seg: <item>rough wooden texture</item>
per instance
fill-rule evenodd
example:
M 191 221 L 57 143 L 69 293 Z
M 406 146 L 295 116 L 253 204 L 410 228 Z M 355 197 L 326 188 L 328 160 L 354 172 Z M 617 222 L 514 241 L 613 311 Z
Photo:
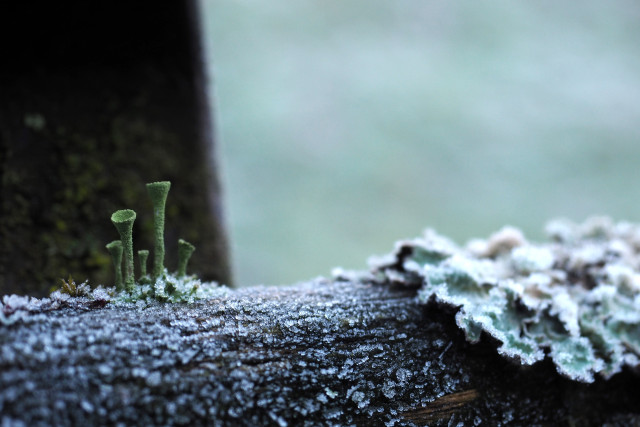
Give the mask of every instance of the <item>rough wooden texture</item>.
M 141 425 L 478 425 L 626 425 L 640 422 L 640 396 L 635 392 L 640 384 L 636 375 L 628 372 L 588 386 L 561 378 L 547 362 L 525 369 L 496 355 L 495 344 L 485 339 L 477 345 L 468 344 L 453 321 L 451 310 L 417 304 L 413 289 L 396 289 L 373 283 L 316 281 L 285 288 L 235 290 L 215 299 L 193 305 L 116 306 L 109 304 L 103 308 L 69 308 L 37 314 L 11 326 L 0 326 L 0 411 L 3 424 L 22 421 L 27 425 L 90 425 L 123 423 Z

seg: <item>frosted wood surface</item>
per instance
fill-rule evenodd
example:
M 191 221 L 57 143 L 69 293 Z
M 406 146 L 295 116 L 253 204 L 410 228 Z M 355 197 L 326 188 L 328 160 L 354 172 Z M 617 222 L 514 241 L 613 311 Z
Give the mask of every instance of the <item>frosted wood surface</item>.
M 0 414 L 6 425 L 75 425 L 124 423 L 142 425 L 493 425 L 574 422 L 580 425 L 600 425 L 606 422 L 625 424 L 639 421 L 640 400 L 633 391 L 638 390 L 639 378 L 628 372 L 587 386 L 560 377 L 548 361 L 524 369 L 496 355 L 496 345 L 486 338 L 477 345 L 468 344 L 454 322 L 452 313 L 437 306 L 418 304 L 414 289 L 398 289 L 375 283 L 332 282 L 319 280 L 285 288 L 258 288 L 237 290 L 224 297 L 191 305 L 155 303 L 145 308 L 129 305 L 87 309 L 69 308 L 32 315 L 17 324 L 0 327 Z

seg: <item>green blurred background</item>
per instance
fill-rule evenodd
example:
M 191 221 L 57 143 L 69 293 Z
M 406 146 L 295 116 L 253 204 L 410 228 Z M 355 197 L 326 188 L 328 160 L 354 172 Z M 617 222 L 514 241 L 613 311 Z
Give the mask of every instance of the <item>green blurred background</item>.
M 592 214 L 607 214 L 617 219 L 640 220 L 640 3 L 633 1 L 495 1 L 463 2 L 412 0 L 286 1 L 202 0 L 212 91 L 237 281 L 242 285 L 290 283 L 328 273 L 335 266 L 364 269 L 368 255 L 389 252 L 395 239 L 417 236 L 429 225 L 462 243 L 470 238 L 486 236 L 506 224 L 518 226 L 532 239 L 541 239 L 546 220 L 560 216 L 579 221 Z

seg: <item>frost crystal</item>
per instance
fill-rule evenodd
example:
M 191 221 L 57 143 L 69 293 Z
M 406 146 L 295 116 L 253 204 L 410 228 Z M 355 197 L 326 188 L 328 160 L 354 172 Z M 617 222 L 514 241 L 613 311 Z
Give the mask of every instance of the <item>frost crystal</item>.
M 72 292 L 67 289 L 63 292 L 59 290 L 53 291 L 48 298 L 37 299 L 32 297 L 13 295 L 4 295 L 0 301 L 0 324 L 8 325 L 29 319 L 30 314 L 60 309 L 65 307 L 78 308 L 89 308 L 102 307 L 111 302 L 117 305 L 134 303 L 140 308 L 144 308 L 153 301 L 177 303 L 193 303 L 197 301 L 221 297 L 228 295 L 229 289 L 214 282 L 202 282 L 194 276 L 188 276 L 178 277 L 169 273 L 165 270 L 163 275 L 158 278 L 155 282 L 149 281 L 137 284 L 128 290 L 124 290 L 116 294 L 114 288 L 104 288 L 100 286 L 92 291 L 86 281 L 76 287 L 74 282 Z
M 553 242 L 541 244 L 529 243 L 518 229 L 506 227 L 486 240 L 476 239 L 461 248 L 429 229 L 423 238 L 397 243 L 394 252 L 373 262 L 374 274 L 381 274 L 388 282 L 420 287 L 418 295 L 422 302 L 434 301 L 457 307 L 456 321 L 470 342 L 478 342 L 483 331 L 500 341 L 499 353 L 529 366 L 548 355 L 560 373 L 576 381 L 593 382 L 595 373 L 607 378 L 617 373 L 625 366 L 639 365 L 640 344 L 640 225 L 614 222 L 607 218 L 597 217 L 577 225 L 565 220 L 552 222 L 545 228 Z
M 0 324 L 10 325 L 19 321 L 28 321 L 30 318 L 30 314 L 59 309 L 66 307 L 75 307 L 77 308 L 97 305 L 101 306 L 107 303 L 111 299 L 110 294 L 111 289 L 106 289 L 99 287 L 91 292 L 87 284 L 83 283 L 81 286 L 83 296 L 77 296 L 73 297 L 67 293 L 57 290 L 51 293 L 49 297 L 40 299 L 26 296 L 10 295 L 3 296 L 0 302 Z

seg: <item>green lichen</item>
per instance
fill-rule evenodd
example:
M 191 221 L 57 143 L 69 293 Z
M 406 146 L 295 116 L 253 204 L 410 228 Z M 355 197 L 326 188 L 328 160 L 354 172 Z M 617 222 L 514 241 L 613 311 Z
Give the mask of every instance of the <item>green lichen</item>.
M 149 251 L 147 250 L 139 250 L 138 252 L 140 268 L 140 277 L 141 279 L 147 276 L 147 260 L 149 255 Z
M 154 253 L 153 278 L 156 279 L 161 275 L 164 269 L 164 256 L 165 252 L 164 241 L 165 213 L 165 206 L 167 197 L 171 184 L 167 181 L 149 183 L 146 187 L 153 204 L 154 214 L 154 234 L 155 240 Z
M 177 277 L 182 277 L 186 275 L 186 270 L 188 262 L 195 249 L 193 245 L 183 239 L 179 239 L 178 244 L 179 249 L 178 250 L 179 259 L 178 264 Z
M 128 209 L 115 211 L 111 216 L 111 220 L 121 237 L 124 255 L 124 279 L 126 286 L 130 288 L 135 284 L 134 269 L 133 244 L 132 234 L 134 222 L 136 218 L 136 214 L 135 211 Z
M 122 260 L 123 250 L 122 241 L 118 240 L 115 240 L 106 245 L 106 247 L 111 255 L 114 267 L 115 279 L 115 285 L 116 289 L 121 290 L 123 285 L 122 267 Z
M 374 262 L 374 271 L 390 282 L 419 287 L 418 298 L 425 303 L 432 301 L 457 307 L 456 321 L 470 342 L 477 342 L 484 332 L 501 342 L 500 353 L 528 366 L 549 356 L 561 374 L 578 381 L 592 382 L 596 374 L 608 379 L 626 366 L 634 367 L 640 364 L 640 271 L 640 225 L 613 222 L 606 218 L 593 218 L 580 225 L 558 220 L 546 227 L 552 241 L 544 244 L 530 244 L 517 229 L 505 228 L 488 239 L 471 241 L 463 248 L 429 229 L 422 238 L 400 242 L 389 257 Z
M 217 256 L 217 248 L 225 248 L 224 235 L 217 233 L 217 225 L 209 208 L 209 191 L 203 190 L 211 172 L 206 156 L 201 155 L 202 145 L 193 136 L 197 115 L 184 108 L 177 112 L 175 103 L 157 102 L 166 99 L 186 100 L 184 91 L 157 78 L 157 71 L 144 66 L 127 69 L 128 78 L 123 80 L 121 71 L 100 68 L 73 76 L 73 85 L 69 86 L 69 75 L 44 73 L 36 79 L 30 72 L 16 77 L 11 96 L 15 108 L 3 112 L 3 131 L 0 156 L 3 172 L 2 203 L 5 208 L 0 217 L 0 293 L 24 293 L 45 298 L 59 278 L 73 271 L 75 275 L 91 278 L 91 283 L 113 283 L 113 272 L 109 255 L 103 245 L 112 240 L 113 227 L 104 216 L 125 206 L 139 213 L 146 211 L 147 203 L 144 186 L 128 185 L 143 176 L 149 177 L 148 182 L 179 176 L 183 191 L 172 196 L 172 208 L 165 216 L 174 226 L 168 225 L 165 234 L 177 232 L 177 224 L 171 220 L 180 218 L 180 236 L 196 244 L 201 255 L 192 257 L 189 268 L 196 268 L 203 277 L 229 283 L 224 250 Z M 153 249 L 153 218 L 150 214 L 136 219 L 136 247 Z M 175 244 L 166 249 L 166 257 L 177 257 Z M 65 96 L 70 89 L 75 91 L 73 97 Z M 39 150 L 24 150 L 29 145 Z
M 194 276 L 186 277 L 186 270 L 188 262 L 195 248 L 192 244 L 182 239 L 178 240 L 178 252 L 179 256 L 178 269 L 175 274 L 171 274 L 163 267 L 164 257 L 164 215 L 166 199 L 170 186 L 170 181 L 147 184 L 147 189 L 154 206 L 154 233 L 156 242 L 155 249 L 154 270 L 151 276 L 147 274 L 147 261 L 149 254 L 149 250 L 138 250 L 141 274 L 137 283 L 133 277 L 133 252 L 132 229 L 136 214 L 133 210 L 120 210 L 114 213 L 111 219 L 121 235 L 121 241 L 112 242 L 106 247 L 111 251 L 117 251 L 117 243 L 122 242 L 120 246 L 125 255 L 125 264 L 126 288 L 116 296 L 115 301 L 136 302 L 151 299 L 168 302 L 189 302 L 210 297 L 215 294 L 219 293 L 219 287 L 217 283 L 203 283 Z M 118 276 L 117 272 L 121 260 L 112 254 L 116 270 L 116 284 Z
M 114 298 L 116 302 L 131 302 L 143 304 L 148 301 L 157 301 L 173 303 L 191 303 L 200 300 L 223 296 L 228 292 L 228 288 L 220 286 L 214 282 L 201 282 L 197 277 L 191 276 L 185 276 L 179 277 L 166 271 L 156 280 L 151 280 L 148 276 L 140 281 L 136 286 L 129 291 L 121 292 Z

